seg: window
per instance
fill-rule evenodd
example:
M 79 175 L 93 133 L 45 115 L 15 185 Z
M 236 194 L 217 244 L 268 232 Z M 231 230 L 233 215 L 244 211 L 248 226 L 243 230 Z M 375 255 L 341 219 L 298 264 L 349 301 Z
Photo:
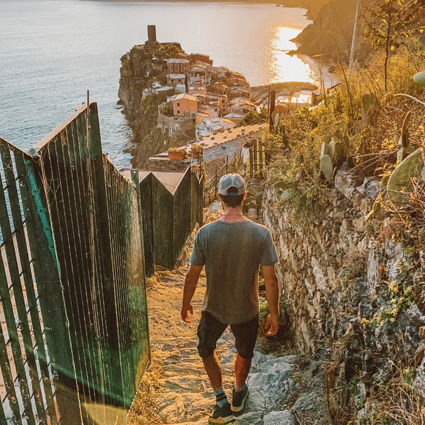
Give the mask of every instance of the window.
M 177 107 L 181 106 L 180 105 L 179 101 L 177 104 Z
M 180 110 L 177 110 L 177 114 L 180 115 Z

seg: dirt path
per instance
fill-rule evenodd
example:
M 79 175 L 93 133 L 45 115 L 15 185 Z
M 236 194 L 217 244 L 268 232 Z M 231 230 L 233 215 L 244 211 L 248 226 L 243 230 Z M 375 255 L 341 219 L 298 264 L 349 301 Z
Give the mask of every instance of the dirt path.
M 144 376 L 142 384 L 127 420 L 127 425 L 153 425 L 157 424 L 190 425 L 206 425 L 215 402 L 214 395 L 197 352 L 197 328 L 205 285 L 205 272 L 201 273 L 200 280 L 192 302 L 194 313 L 192 323 L 188 324 L 183 322 L 180 317 L 180 312 L 185 274 L 188 268 L 187 260 L 192 248 L 187 246 L 186 255 L 181 266 L 174 271 L 157 273 L 148 283 L 147 290 L 152 358 L 152 363 Z M 250 392 L 243 414 L 236 418 L 231 425 L 293 425 L 297 423 L 295 416 L 284 406 L 283 401 L 293 395 L 299 385 L 292 378 L 297 357 L 293 355 L 275 358 L 271 355 L 265 355 L 256 350 L 250 375 L 248 381 Z M 229 397 L 234 380 L 234 367 L 235 353 L 233 336 L 228 328 L 217 343 L 217 352 L 223 368 L 224 388 Z M 217 218 L 217 205 L 213 205 L 206 222 Z M 309 425 L 320 422 L 308 421 Z M 307 401 L 313 398 L 307 396 Z M 313 407 L 307 406 L 308 411 Z

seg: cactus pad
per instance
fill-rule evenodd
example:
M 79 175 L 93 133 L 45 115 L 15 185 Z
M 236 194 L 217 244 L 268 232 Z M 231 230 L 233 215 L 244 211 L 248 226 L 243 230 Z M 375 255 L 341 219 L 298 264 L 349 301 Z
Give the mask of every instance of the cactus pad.
M 424 87 L 425 87 L 425 71 L 423 71 L 418 73 L 413 76 L 413 80 L 420 85 Z
M 333 173 L 334 169 L 332 159 L 329 155 L 324 155 L 321 157 L 320 164 L 320 169 L 325 178 L 329 181 L 333 181 Z
M 391 175 L 388 182 L 388 196 L 391 201 L 395 203 L 403 203 L 405 198 L 402 193 L 410 190 L 412 186 L 411 179 L 415 177 L 420 178 L 424 168 L 423 149 L 419 148 L 403 160 L 395 169 Z

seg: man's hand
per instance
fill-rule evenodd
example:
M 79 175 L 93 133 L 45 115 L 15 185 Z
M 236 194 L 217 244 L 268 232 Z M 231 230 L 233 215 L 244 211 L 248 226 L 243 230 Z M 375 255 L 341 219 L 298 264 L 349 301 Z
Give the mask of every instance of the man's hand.
M 183 321 L 187 323 L 191 323 L 191 320 L 188 314 L 188 312 L 193 316 L 193 308 L 191 304 L 191 301 L 196 289 L 200 274 L 202 270 L 203 266 L 199 266 L 191 265 L 186 275 L 184 287 L 183 292 L 183 297 L 181 313 L 181 317 Z
M 262 270 L 265 282 L 266 296 L 270 313 L 266 320 L 265 329 L 269 331 L 265 334 L 267 337 L 276 335 L 278 331 L 279 327 L 279 294 L 278 281 L 275 270 L 274 265 L 267 266 L 263 266 Z
M 189 316 L 188 311 L 192 316 L 193 314 L 193 308 L 191 304 L 189 303 L 190 304 L 186 307 L 187 306 L 182 306 L 181 313 L 181 317 L 183 321 L 187 323 L 191 323 L 191 320 Z
M 276 335 L 279 329 L 279 317 L 277 316 L 273 316 L 269 314 L 266 321 L 264 329 L 267 331 L 265 335 L 266 337 L 270 337 Z

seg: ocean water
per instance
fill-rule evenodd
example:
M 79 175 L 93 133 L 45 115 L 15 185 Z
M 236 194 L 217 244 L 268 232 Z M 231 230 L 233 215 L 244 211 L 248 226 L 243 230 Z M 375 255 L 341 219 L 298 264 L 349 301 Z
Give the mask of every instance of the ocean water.
M 208 2 L 156 2 L 69 0 L 0 0 L 0 136 L 26 151 L 69 115 L 86 100 L 86 91 L 90 89 L 90 100 L 98 102 L 103 150 L 109 154 L 114 165 L 120 168 L 129 166 L 129 157 L 123 151 L 130 142 L 131 133 L 117 104 L 118 98 L 120 59 L 133 45 L 145 43 L 147 36 L 147 25 L 156 24 L 158 41 L 177 41 L 187 53 L 199 52 L 209 54 L 217 66 L 222 65 L 244 74 L 252 85 L 267 84 L 274 81 L 313 80 L 309 68 L 296 57 L 290 58 L 284 50 L 296 47 L 288 41 L 309 24 L 303 9 L 276 7 L 274 3 L 267 4 Z

